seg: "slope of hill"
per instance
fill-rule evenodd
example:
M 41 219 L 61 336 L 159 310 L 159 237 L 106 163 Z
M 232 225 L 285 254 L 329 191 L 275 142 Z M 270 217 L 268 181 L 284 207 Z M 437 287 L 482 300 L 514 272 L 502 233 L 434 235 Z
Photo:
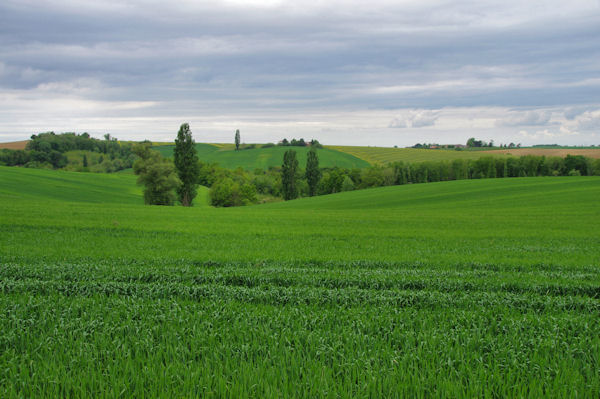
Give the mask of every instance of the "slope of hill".
M 35 201 L 43 204 L 48 201 L 55 201 L 73 203 L 96 203 L 124 205 L 129 204 L 143 205 L 142 188 L 136 184 L 137 177 L 132 174 L 121 173 L 117 174 L 91 173 L 85 173 L 11 167 L 0 167 L 0 202 L 9 202 L 13 200 L 24 201 L 22 200 Z M 207 204 L 207 188 L 200 187 L 198 204 Z
M 225 168 L 234 169 L 238 167 L 248 170 L 252 170 L 257 168 L 266 169 L 272 166 L 281 166 L 283 159 L 283 155 L 287 150 L 291 149 L 296 151 L 300 167 L 303 168 L 306 163 L 306 155 L 309 150 L 309 147 L 288 147 L 278 146 L 267 148 L 258 148 L 235 151 L 232 146 L 223 146 L 219 147 L 215 145 L 197 143 L 196 146 L 200 160 L 205 162 L 216 163 Z M 361 168 L 368 167 L 369 163 L 350 154 L 327 148 L 318 149 L 320 167 L 332 167 L 336 166 L 346 168 Z M 166 157 L 171 157 L 173 152 L 174 146 L 163 145 L 154 148 Z
M 423 212 L 429 209 L 439 213 L 450 212 L 459 213 L 481 211 L 488 209 L 497 211 L 511 209 L 530 209 L 534 214 L 541 210 L 560 209 L 583 206 L 583 203 L 593 204 L 596 197 L 600 198 L 600 180 L 597 176 L 574 179 L 566 177 L 543 177 L 541 178 L 515 178 L 470 180 L 385 187 L 347 192 L 310 198 L 304 198 L 289 202 L 283 202 L 260 205 L 266 208 L 295 210 L 299 209 L 340 210 L 378 210 L 382 211 L 393 210 L 404 212 L 416 210 Z

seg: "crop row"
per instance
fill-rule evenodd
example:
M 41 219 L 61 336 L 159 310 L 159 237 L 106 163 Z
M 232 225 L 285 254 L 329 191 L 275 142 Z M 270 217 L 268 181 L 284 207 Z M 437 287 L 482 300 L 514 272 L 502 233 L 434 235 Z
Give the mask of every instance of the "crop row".
M 542 313 L 476 305 L 449 310 L 446 306 L 424 309 L 366 304 L 356 307 L 324 307 L 313 304 L 252 303 L 211 298 L 190 301 L 177 296 L 153 298 L 122 295 L 67 296 L 54 292 L 45 295 L 13 292 L 0 296 L 0 390 L 3 397 L 18 396 L 121 396 L 130 397 L 171 395 L 176 396 L 228 397 L 277 396 L 314 397 L 432 397 L 442 392 L 450 396 L 528 397 L 563 396 L 597 397 L 600 392 L 599 356 L 600 344 L 600 319 L 596 313 L 551 311 Z
M 483 292 L 494 292 L 518 294 L 532 294 L 558 296 L 583 296 L 598 299 L 600 295 L 600 280 L 597 273 L 584 273 L 565 271 L 560 273 L 535 270 L 524 272 L 487 272 L 464 270 L 411 269 L 405 267 L 389 270 L 353 268 L 343 269 L 308 268 L 268 264 L 260 266 L 239 264 L 232 264 L 217 268 L 192 266 L 184 267 L 156 267 L 130 266 L 115 264 L 90 266 L 69 263 L 39 264 L 30 265 L 19 263 L 4 264 L 0 272 L 6 290 L 10 290 L 10 280 L 14 286 L 21 280 L 33 284 L 38 280 L 40 285 L 50 282 L 76 286 L 111 284 L 120 286 L 151 284 L 163 286 L 223 286 L 270 289 L 279 288 L 354 289 L 373 291 L 434 291 L 446 293 Z

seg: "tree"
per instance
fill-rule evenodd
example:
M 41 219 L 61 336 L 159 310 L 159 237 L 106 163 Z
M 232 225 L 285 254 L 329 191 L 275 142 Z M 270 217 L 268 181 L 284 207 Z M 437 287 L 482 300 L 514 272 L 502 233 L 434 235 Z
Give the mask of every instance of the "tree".
M 144 191 L 144 200 L 147 205 L 173 205 L 176 198 L 174 191 L 181 183 L 176 174 L 173 163 L 169 160 L 163 157 L 157 151 L 151 150 L 149 144 L 140 144 L 133 148 L 134 153 L 140 158 L 134 162 L 133 168 L 134 172 L 138 177 L 137 183 L 145 186 Z
M 86 154 L 84 154 L 83 157 L 83 166 L 84 168 L 88 167 L 88 162 Z
M 188 123 L 183 123 L 180 128 L 175 142 L 174 157 L 174 162 L 177 173 L 181 183 L 177 190 L 178 198 L 183 206 L 192 206 L 193 200 L 197 194 L 196 188 L 199 175 L 199 168 L 197 152 L 195 146 Z
M 237 129 L 235 135 L 235 141 L 236 151 L 239 150 L 240 142 L 240 134 L 239 129 Z
M 321 172 L 319 168 L 319 162 L 317 153 L 314 147 L 308 151 L 307 158 L 306 169 L 305 173 L 309 189 L 309 196 L 315 196 L 319 182 L 321 178 Z
M 298 189 L 296 183 L 296 175 L 298 167 L 298 161 L 296 158 L 296 151 L 292 150 L 289 150 L 284 153 L 284 158 L 281 171 L 282 186 L 283 196 L 285 200 L 289 200 L 297 198 L 298 194 Z

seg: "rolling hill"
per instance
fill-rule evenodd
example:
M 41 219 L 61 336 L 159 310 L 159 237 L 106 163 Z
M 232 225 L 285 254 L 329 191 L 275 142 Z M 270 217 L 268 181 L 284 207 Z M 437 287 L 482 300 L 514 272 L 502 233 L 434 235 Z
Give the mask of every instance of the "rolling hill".
M 142 188 L 136 184 L 137 177 L 132 174 L 124 173 L 109 174 L 103 173 L 85 173 L 13 167 L 0 167 L 0 201 L 10 201 L 11 199 L 21 201 L 35 201 L 43 204 L 49 201 L 55 202 L 76 203 L 116 204 L 120 205 L 143 204 Z M 199 204 L 207 204 L 207 188 L 199 187 Z
M 303 168 L 306 163 L 306 155 L 309 150 L 309 147 L 288 147 L 278 146 L 267 148 L 259 148 L 236 151 L 232 146 L 223 146 L 219 147 L 214 145 L 197 143 L 196 146 L 199 158 L 202 162 L 217 163 L 224 168 L 234 169 L 240 167 L 247 170 L 253 170 L 257 168 L 264 169 L 274 166 L 281 166 L 285 151 L 292 149 L 296 152 L 300 167 Z M 368 167 L 369 163 L 350 154 L 345 153 L 332 149 L 324 148 L 318 150 L 319 161 L 320 167 L 332 167 L 336 166 L 344 168 L 361 168 Z M 155 146 L 154 149 L 160 152 L 163 156 L 172 157 L 174 146 L 170 145 Z

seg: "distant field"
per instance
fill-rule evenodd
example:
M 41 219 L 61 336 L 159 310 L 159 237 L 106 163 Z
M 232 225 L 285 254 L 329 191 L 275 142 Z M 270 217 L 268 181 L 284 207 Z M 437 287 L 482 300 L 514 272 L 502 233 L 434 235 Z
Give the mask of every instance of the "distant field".
M 134 176 L 87 174 L 0 167 L 0 397 L 345 397 L 600 397 L 600 238 L 597 225 L 600 218 L 600 177 L 577 177 L 485 179 L 386 187 L 242 208 L 216 209 L 200 203 L 195 208 L 144 206 Z
M 327 146 L 327 148 L 332 149 L 349 154 L 373 164 L 383 164 L 400 161 L 407 162 L 442 161 L 443 160 L 468 159 L 478 159 L 483 156 L 488 155 L 492 155 L 490 151 L 465 151 L 430 149 L 396 148 L 384 147 L 338 146 Z M 494 156 L 506 156 L 506 154 L 494 154 Z
M 233 169 L 240 167 L 247 170 L 253 170 L 257 168 L 264 169 L 273 166 L 282 166 L 284 152 L 290 149 L 296 151 L 300 167 L 304 168 L 306 161 L 306 155 L 309 150 L 309 147 L 286 147 L 278 146 L 267 148 L 258 148 L 245 150 L 235 151 L 234 146 L 224 145 L 217 146 L 210 144 L 196 144 L 199 159 L 205 162 L 215 162 L 223 167 Z M 331 167 L 336 166 L 346 168 L 361 168 L 368 167 L 369 163 L 352 155 L 327 148 L 318 150 L 319 162 L 320 167 Z M 174 146 L 160 146 L 154 148 L 166 157 L 171 157 L 173 152 Z
M 568 154 L 573 155 L 582 155 L 592 158 L 600 158 L 600 148 L 593 149 L 563 148 L 558 149 L 554 148 L 526 148 L 495 150 L 480 150 L 476 151 L 464 150 L 459 151 L 453 150 L 429 149 L 398 148 L 376 147 L 331 146 L 326 147 L 353 155 L 366 161 L 373 164 L 377 163 L 382 164 L 399 161 L 410 162 L 436 161 L 443 160 L 466 159 L 477 159 L 483 156 L 504 156 L 511 155 L 515 156 L 534 155 L 555 156 L 564 157 Z
M 513 149 L 492 150 L 486 151 L 486 154 L 508 154 L 516 156 L 537 155 L 565 157 L 567 155 L 582 155 L 591 158 L 600 158 L 600 148 L 590 149 L 566 148 L 519 148 Z
M 0 143 L 0 149 L 4 149 L 21 150 L 25 149 L 26 146 L 29 140 L 22 140 L 24 141 L 20 141 L 10 142 Z

